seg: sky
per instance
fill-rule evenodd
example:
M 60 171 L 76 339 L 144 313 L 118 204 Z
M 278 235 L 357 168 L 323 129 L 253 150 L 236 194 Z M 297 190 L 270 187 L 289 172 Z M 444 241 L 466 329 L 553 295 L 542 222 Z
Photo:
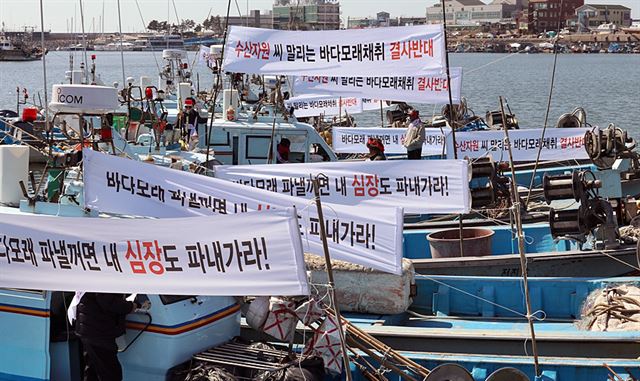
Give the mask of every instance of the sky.
M 222 15 L 226 14 L 227 0 L 173 0 L 176 6 L 175 12 L 171 0 L 137 0 L 142 15 L 147 25 L 151 19 L 166 20 L 169 12 L 171 22 L 176 23 L 176 10 L 180 19 L 192 19 L 198 23 L 202 22 L 209 13 Z M 343 21 L 348 17 L 362 17 L 373 16 L 379 11 L 388 11 L 392 17 L 405 16 L 420 16 L 425 14 L 425 8 L 432 5 L 437 1 L 431 0 L 340 0 Z M 40 0 L 0 0 L 0 21 L 5 23 L 6 30 L 21 29 L 25 26 L 33 26 L 40 31 Z M 71 18 L 77 21 L 75 30 L 80 31 L 80 15 L 79 0 L 42 0 L 44 8 L 44 19 L 45 30 L 64 32 L 70 29 Z M 100 31 L 100 19 L 104 11 L 105 32 L 118 31 L 117 0 L 83 0 L 85 27 L 86 32 Z M 123 32 L 141 32 L 144 28 L 135 0 L 120 0 Z M 274 0 L 232 0 L 231 15 L 238 16 L 238 7 L 244 16 L 246 9 L 271 9 Z M 632 19 L 640 19 L 640 0 L 587 0 L 586 3 L 603 4 L 619 4 L 632 8 Z

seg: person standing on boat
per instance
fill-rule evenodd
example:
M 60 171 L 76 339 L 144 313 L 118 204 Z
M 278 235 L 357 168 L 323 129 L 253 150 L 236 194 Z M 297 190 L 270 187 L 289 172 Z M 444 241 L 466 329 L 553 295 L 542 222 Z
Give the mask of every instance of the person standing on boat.
M 403 144 L 407 151 L 408 160 L 420 160 L 421 158 L 422 146 L 426 139 L 425 132 L 425 128 L 423 123 L 420 119 L 418 110 L 413 109 L 408 116 L 410 121 Z
M 370 137 L 366 145 L 369 150 L 369 155 L 368 153 L 367 161 L 371 161 L 386 160 L 386 157 L 384 153 L 384 146 L 381 140 L 382 139 Z
M 83 381 L 122 381 L 122 369 L 117 356 L 118 348 L 115 339 L 125 333 L 125 316 L 140 307 L 135 302 L 125 301 L 124 295 L 86 292 L 82 296 L 76 310 L 76 334 L 80 337 L 83 347 L 83 354 L 85 366 Z
M 185 99 L 184 104 L 184 109 L 182 113 L 181 120 L 181 124 L 183 131 L 183 136 L 186 135 L 187 137 L 187 141 L 189 145 L 189 149 L 193 149 L 192 145 L 197 142 L 198 138 L 198 126 L 200 122 L 200 118 L 199 114 L 195 108 L 195 99 L 190 97 Z
M 290 140 L 287 138 L 282 138 L 280 142 L 277 146 L 276 158 L 278 164 L 289 163 L 290 146 L 291 144 Z

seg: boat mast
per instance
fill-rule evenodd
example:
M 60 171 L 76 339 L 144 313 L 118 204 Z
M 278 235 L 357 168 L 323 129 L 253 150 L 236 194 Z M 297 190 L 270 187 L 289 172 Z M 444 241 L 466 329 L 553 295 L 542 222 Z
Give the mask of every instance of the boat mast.
M 125 87 L 126 80 L 125 75 L 124 54 L 123 51 L 123 39 L 122 30 L 121 15 L 120 0 L 117 0 L 118 17 L 119 33 L 120 50 L 121 60 L 122 78 L 122 82 L 123 90 Z
M 49 124 L 48 101 L 48 86 L 47 82 L 46 61 L 46 53 L 44 35 L 44 25 L 43 4 L 43 0 L 39 0 L 40 8 L 41 30 L 41 35 L 42 57 L 43 69 L 44 101 L 45 123 L 45 131 L 49 134 L 51 133 L 49 129 Z
M 81 26 L 83 41 L 84 63 L 83 73 L 85 80 L 82 82 L 85 82 L 85 84 L 88 77 L 87 68 L 88 68 L 87 47 L 86 35 L 85 30 L 84 17 L 82 1 L 83 0 L 79 0 L 80 10 L 81 22 Z

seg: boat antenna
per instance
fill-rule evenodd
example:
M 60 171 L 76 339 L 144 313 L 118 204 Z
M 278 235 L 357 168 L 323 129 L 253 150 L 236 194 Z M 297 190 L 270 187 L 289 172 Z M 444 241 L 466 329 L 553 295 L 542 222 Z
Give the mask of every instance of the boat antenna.
M 88 69 L 87 46 L 84 19 L 83 7 L 82 0 L 79 0 L 80 11 L 81 21 L 81 26 L 83 42 L 84 62 L 84 72 L 83 74 L 85 78 L 85 79 L 84 83 L 88 77 L 87 69 Z
M 450 69 L 448 52 L 447 43 L 447 34 L 445 4 L 445 0 L 441 0 L 442 13 L 443 23 L 443 35 L 444 41 L 445 59 L 447 82 L 449 106 L 449 119 L 451 130 L 451 134 L 453 145 L 453 155 L 454 159 L 458 159 L 457 153 L 457 149 L 455 131 L 454 118 L 453 116 L 454 112 L 453 108 L 452 95 L 450 75 Z
M 122 30 L 121 13 L 120 0 L 117 0 L 118 17 L 119 33 L 119 38 L 120 52 L 121 58 L 122 80 L 122 84 L 124 90 L 126 82 L 125 71 L 124 57 L 123 48 L 123 39 Z
M 44 23 L 43 4 L 43 0 L 39 0 L 40 5 L 41 37 L 42 55 L 43 71 L 44 93 L 44 97 L 45 127 L 45 131 L 49 134 L 51 133 L 49 129 L 49 124 L 48 101 L 48 86 L 47 81 L 46 58 L 46 54 L 44 34 Z
M 511 174 L 511 196 L 512 206 L 517 232 L 518 248 L 525 296 L 526 312 L 526 317 L 528 322 L 531 338 L 534 361 L 535 377 L 537 380 L 540 374 L 539 368 L 538 352 L 534 326 L 532 318 L 530 298 L 528 285 L 527 264 L 527 260 L 525 254 L 525 244 L 520 211 L 520 198 L 517 191 L 516 179 L 511 144 L 507 124 L 507 120 L 504 108 L 504 101 L 501 95 L 499 98 L 502 122 L 505 138 L 505 142 L 508 152 Z
M 552 69 L 552 73 L 549 91 L 547 106 L 540 141 L 537 152 L 536 159 L 531 177 L 529 188 L 525 202 L 525 207 L 528 205 L 532 190 L 534 181 L 539 163 L 541 152 L 544 145 L 544 140 L 545 134 L 548 124 L 548 120 L 552 98 L 555 78 L 557 59 L 559 50 L 557 44 L 558 40 L 557 35 L 554 39 L 553 47 L 554 51 L 554 57 Z M 560 0 L 560 8 L 558 24 L 558 32 L 559 34 L 564 10 L 563 5 L 563 0 Z
M 220 66 L 217 73 L 215 87 L 213 91 L 213 97 L 210 108 L 211 110 L 211 116 L 208 127 L 206 135 L 207 136 L 206 163 L 208 163 L 210 154 L 210 144 L 211 134 L 213 126 L 213 122 L 215 118 L 215 107 L 220 86 L 222 72 L 222 64 L 224 61 L 224 57 L 225 49 L 229 26 L 229 20 L 231 4 L 231 0 L 228 0 L 225 22 L 225 28 L 223 36 L 223 41 L 220 60 Z M 221 110 L 224 112 L 226 110 Z

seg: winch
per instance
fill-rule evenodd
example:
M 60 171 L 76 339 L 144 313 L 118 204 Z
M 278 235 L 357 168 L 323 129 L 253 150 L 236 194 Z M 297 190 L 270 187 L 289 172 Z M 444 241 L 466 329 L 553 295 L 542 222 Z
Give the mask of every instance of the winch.
M 503 176 L 501 172 L 502 168 L 490 157 L 484 157 L 472 161 L 470 175 L 470 189 L 472 201 L 472 208 L 475 209 L 495 205 L 499 200 L 509 199 L 509 190 L 508 186 L 509 180 L 507 177 Z
M 581 203 L 577 209 L 556 210 L 550 207 L 549 216 L 549 222 L 551 233 L 554 238 L 575 240 L 581 244 L 585 243 L 590 235 L 594 237 L 596 249 L 612 249 L 619 246 L 618 237 L 619 237 L 618 226 L 611 203 L 599 196 L 598 189 L 602 187 L 602 182 L 596 178 L 593 172 L 583 170 L 566 174 L 551 176 L 545 175 L 543 182 L 544 197 L 547 203 L 556 200 L 574 200 Z

